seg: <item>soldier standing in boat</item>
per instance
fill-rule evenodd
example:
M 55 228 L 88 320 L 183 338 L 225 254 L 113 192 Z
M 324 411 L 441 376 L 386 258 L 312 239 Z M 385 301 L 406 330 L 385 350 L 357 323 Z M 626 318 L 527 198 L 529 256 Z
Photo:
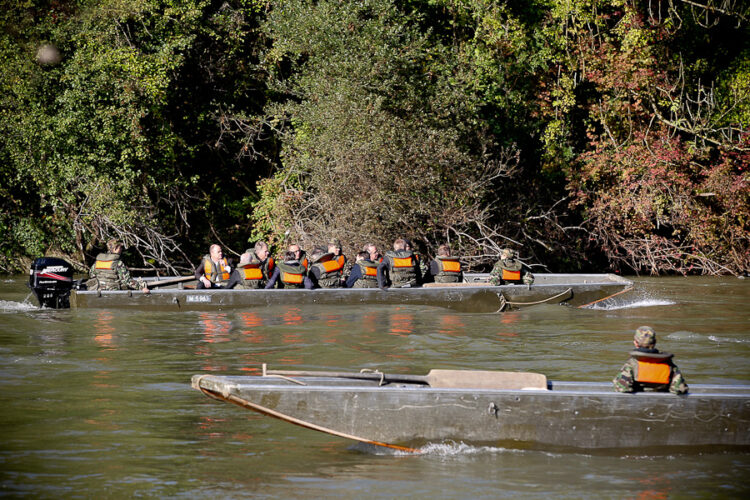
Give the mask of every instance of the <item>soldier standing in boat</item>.
M 509 248 L 505 248 L 501 250 L 500 259 L 494 266 L 490 273 L 489 284 L 497 286 L 507 284 L 524 284 L 529 285 L 534 282 L 534 278 L 532 274 L 524 269 L 522 263 L 518 258 L 517 252 Z
M 96 260 L 90 270 L 90 275 L 93 280 L 88 283 L 88 288 L 92 290 L 116 290 L 141 289 L 145 293 L 150 293 L 146 285 L 142 280 L 132 278 L 129 271 L 121 259 L 121 256 L 124 246 L 122 242 L 116 239 L 112 239 L 107 242 L 107 253 L 101 253 L 97 255 Z
M 377 278 L 379 288 L 384 289 L 388 286 L 396 288 L 409 287 L 417 286 L 421 281 L 420 267 L 416 257 L 412 251 L 406 249 L 407 242 L 404 239 L 400 238 L 393 242 L 393 250 L 386 253 L 377 270 Z
M 362 251 L 356 256 L 356 261 L 346 282 L 346 288 L 378 288 L 377 275 L 377 270 L 379 263 L 370 259 L 370 254 L 366 251 Z
M 243 254 L 235 272 L 239 274 L 239 282 L 236 288 L 241 289 L 259 289 L 264 288 L 274 271 L 275 267 L 275 262 L 273 258 L 269 256 L 269 251 L 267 243 L 263 241 L 257 241 L 253 249 L 249 249 Z
M 620 372 L 613 380 L 615 391 L 622 392 L 657 391 L 664 392 L 668 391 L 675 394 L 684 394 L 688 392 L 688 387 L 679 369 L 672 361 L 673 355 L 668 353 L 664 353 L 655 348 L 656 338 L 654 330 L 646 325 L 636 329 L 634 340 L 635 349 L 631 352 L 631 356 L 622 368 Z
M 450 248 L 448 245 L 440 245 L 438 249 L 435 259 L 430 262 L 430 266 L 428 272 L 425 277 L 425 281 L 429 280 L 436 283 L 459 283 L 463 281 L 463 274 L 459 258 L 451 255 Z
M 212 244 L 209 249 L 209 255 L 204 255 L 201 262 L 195 271 L 195 278 L 199 280 L 196 289 L 214 288 L 232 288 L 239 282 L 239 275 L 233 272 L 227 260 L 223 255 L 223 251 L 220 245 L 216 244 Z

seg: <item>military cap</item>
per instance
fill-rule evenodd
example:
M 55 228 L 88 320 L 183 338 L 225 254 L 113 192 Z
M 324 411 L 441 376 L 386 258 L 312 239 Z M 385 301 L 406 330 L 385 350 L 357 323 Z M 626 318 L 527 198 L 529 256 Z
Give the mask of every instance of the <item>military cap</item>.
M 651 327 L 647 326 L 641 326 L 635 331 L 635 335 L 634 339 L 638 346 L 646 348 L 651 348 L 655 346 L 656 342 L 655 332 Z
M 330 239 L 328 243 L 330 246 L 334 246 L 338 248 L 341 248 L 341 244 L 339 239 L 333 238 L 331 239 Z
M 515 252 L 513 249 L 509 248 L 503 248 L 501 251 L 501 258 L 511 258 L 515 256 Z
M 118 247 L 122 246 L 124 247 L 123 243 L 120 240 L 116 239 L 110 239 L 107 243 L 107 248 L 110 253 L 114 253 Z

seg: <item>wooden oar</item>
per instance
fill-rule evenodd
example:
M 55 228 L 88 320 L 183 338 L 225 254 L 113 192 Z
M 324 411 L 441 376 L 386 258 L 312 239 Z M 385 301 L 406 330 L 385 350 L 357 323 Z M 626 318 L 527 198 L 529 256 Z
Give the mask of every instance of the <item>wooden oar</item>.
M 151 288 L 175 284 L 188 281 L 192 281 L 196 279 L 194 276 L 183 276 L 172 279 L 154 281 L 150 281 L 146 282 L 146 287 Z
M 474 370 L 449 370 L 433 369 L 426 375 L 388 374 L 377 372 L 343 372 L 309 371 L 269 370 L 263 364 L 263 376 L 272 375 L 278 375 L 292 377 L 327 377 L 372 380 L 379 381 L 383 384 L 394 382 L 404 382 L 425 384 L 435 388 L 490 389 L 516 390 L 525 389 L 547 389 L 547 379 L 545 375 L 529 372 L 486 371 Z

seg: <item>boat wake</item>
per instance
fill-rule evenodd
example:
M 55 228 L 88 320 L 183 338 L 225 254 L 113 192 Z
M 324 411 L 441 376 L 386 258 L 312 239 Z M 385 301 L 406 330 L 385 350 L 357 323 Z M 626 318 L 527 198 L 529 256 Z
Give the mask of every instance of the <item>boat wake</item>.
M 525 453 L 525 450 L 499 447 L 471 445 L 461 442 L 450 442 L 446 443 L 433 443 L 427 444 L 417 449 L 416 455 L 426 455 L 442 457 L 455 457 L 492 454 Z M 388 448 L 360 443 L 356 443 L 352 448 L 366 453 L 378 455 L 403 456 L 414 456 L 415 453 L 400 451 Z M 543 451 L 541 452 L 550 456 L 559 456 L 550 452 Z
M 0 312 L 20 312 L 38 309 L 38 307 L 30 302 L 18 302 L 12 301 L 0 300 Z
M 487 446 L 474 446 L 461 442 L 456 443 L 436 443 L 426 445 L 419 449 L 421 454 L 425 454 L 443 456 L 460 456 L 482 454 L 491 454 L 513 452 L 518 452 L 521 450 L 514 450 L 506 448 Z
M 627 303 L 617 303 L 613 304 L 599 303 L 585 308 L 587 309 L 600 310 L 611 310 L 628 309 L 648 307 L 671 305 L 675 305 L 677 303 L 671 300 L 647 298 Z
M 708 335 L 708 339 L 714 342 L 721 343 L 736 343 L 745 344 L 750 343 L 750 339 L 743 338 L 739 338 L 721 337 L 713 335 Z

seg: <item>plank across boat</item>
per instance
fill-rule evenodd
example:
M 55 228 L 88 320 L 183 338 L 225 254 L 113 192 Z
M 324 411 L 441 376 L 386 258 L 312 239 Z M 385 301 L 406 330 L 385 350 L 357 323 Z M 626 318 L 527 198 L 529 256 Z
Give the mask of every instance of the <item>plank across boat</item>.
M 281 305 L 328 304 L 333 305 L 382 304 L 423 305 L 448 308 L 460 312 L 491 313 L 509 307 L 521 307 L 545 303 L 566 303 L 576 306 L 582 305 L 618 294 L 632 286 L 632 281 L 611 274 L 551 274 L 538 276 L 534 285 L 514 285 L 492 286 L 478 281 L 444 286 L 433 284 L 424 287 L 379 289 L 326 289 L 306 290 L 302 289 L 264 290 L 199 290 L 184 288 L 154 288 L 149 295 L 137 290 L 129 291 L 93 291 L 73 290 L 70 295 L 70 307 L 87 308 L 122 308 L 170 310 L 204 310 Z
M 691 385 L 689 394 L 680 396 L 654 392 L 631 394 L 615 393 L 610 383 L 549 381 L 547 389 L 522 390 L 437 388 L 414 383 L 390 383 L 381 386 L 378 381 L 320 377 L 298 377 L 293 380 L 276 376 L 234 376 L 194 375 L 191 386 L 210 396 L 308 428 L 364 442 L 410 451 L 428 443 L 455 442 L 513 448 L 623 450 L 666 452 L 676 448 L 682 451 L 750 447 L 750 385 Z

